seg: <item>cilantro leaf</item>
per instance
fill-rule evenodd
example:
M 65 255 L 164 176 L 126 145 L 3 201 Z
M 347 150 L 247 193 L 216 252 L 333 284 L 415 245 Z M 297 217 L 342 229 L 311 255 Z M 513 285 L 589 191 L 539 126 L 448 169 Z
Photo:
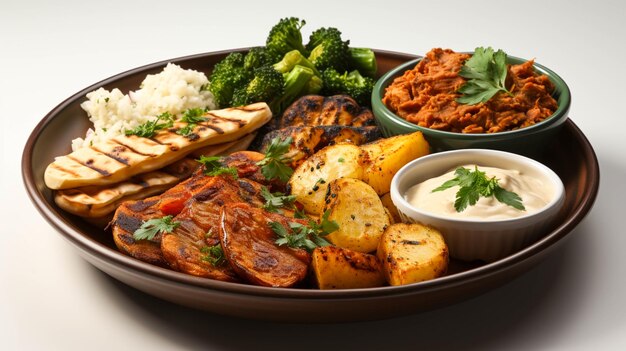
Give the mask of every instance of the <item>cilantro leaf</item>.
M 520 196 L 514 192 L 508 191 L 498 186 L 494 191 L 494 195 L 496 199 L 500 202 L 504 203 L 519 210 L 525 210 L 524 204 L 523 206 L 522 201 Z
M 202 164 L 205 168 L 204 174 L 211 176 L 218 176 L 222 174 L 230 174 L 233 178 L 238 179 L 238 170 L 234 167 L 225 167 L 222 163 L 224 157 L 216 156 L 203 156 L 196 160 L 196 161 Z
M 195 123 L 189 123 L 184 127 L 176 131 L 177 134 L 184 136 L 188 136 L 193 133 L 194 128 L 197 126 Z
M 126 136 L 132 135 L 136 135 L 140 137 L 149 138 L 153 137 L 158 131 L 164 129 L 173 127 L 173 119 L 171 115 L 167 112 L 160 114 L 155 120 L 146 122 L 138 126 L 131 130 L 126 130 L 125 133 Z M 162 121 L 165 123 L 158 123 Z
M 208 262 L 214 266 L 217 267 L 222 265 L 226 262 L 226 258 L 222 248 L 219 244 L 212 246 L 206 246 L 201 248 L 200 250 L 204 255 L 201 260 Z
M 330 212 L 326 210 L 319 224 L 310 219 L 306 225 L 296 222 L 290 222 L 289 227 L 292 231 L 291 235 L 283 225 L 277 222 L 270 222 L 269 225 L 279 238 L 274 242 L 280 246 L 285 245 L 296 248 L 302 248 L 311 251 L 319 246 L 327 246 L 332 245 L 323 237 L 340 228 L 339 225 L 334 221 L 327 220 Z
M 184 122 L 192 124 L 197 124 L 195 123 L 203 122 L 208 120 L 208 118 L 203 116 L 205 112 L 205 110 L 200 108 L 193 108 L 186 110 L 183 112 L 183 116 L 181 117 L 181 121 Z
M 460 187 L 456 194 L 454 206 L 457 212 L 462 212 L 469 206 L 475 205 L 481 197 L 489 197 L 493 196 L 500 202 L 520 210 L 525 210 L 521 197 L 514 192 L 509 191 L 499 186 L 498 181 L 495 177 L 487 178 L 486 173 L 478 170 L 476 165 L 473 172 L 461 166 L 455 170 L 455 178 L 445 182 L 440 186 L 431 191 L 436 192 L 445 190 L 455 186 Z
M 265 157 L 256 164 L 261 167 L 261 171 L 264 177 L 269 180 L 278 179 L 283 182 L 287 182 L 293 173 L 293 169 L 286 164 L 290 159 L 285 155 L 289 150 L 293 140 L 290 136 L 283 140 L 282 140 L 277 137 L 272 139 L 266 151 Z
M 181 222 L 173 221 L 172 222 L 173 216 L 170 215 L 160 218 L 151 219 L 143 223 L 138 229 L 134 231 L 133 236 L 134 240 L 151 240 L 159 233 L 164 233 L 171 232 L 179 226 Z
M 272 193 L 263 185 L 261 188 L 261 194 L 266 202 L 263 207 L 266 210 L 270 212 L 279 212 L 279 208 L 293 207 L 293 203 L 297 197 L 294 195 L 286 195 L 280 192 Z
M 504 92 L 511 96 L 511 92 L 507 90 L 505 83 L 507 75 L 506 54 L 501 50 L 495 51 L 490 47 L 487 48 L 479 47 L 475 49 L 471 58 L 467 60 L 458 75 L 469 80 L 457 90 L 463 95 L 455 100 L 458 102 L 464 104 L 472 105 L 487 101 L 500 91 Z

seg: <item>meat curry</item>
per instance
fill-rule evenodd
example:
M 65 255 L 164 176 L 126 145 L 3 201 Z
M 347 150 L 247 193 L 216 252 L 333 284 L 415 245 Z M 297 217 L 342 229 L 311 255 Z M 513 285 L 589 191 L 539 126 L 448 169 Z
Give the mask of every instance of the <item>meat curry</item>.
M 457 102 L 459 88 L 467 81 L 458 74 L 461 68 L 472 55 L 461 53 L 457 53 L 451 50 L 437 48 L 432 50 L 412 69 L 397 77 L 387 89 L 382 101 L 390 110 L 408 121 L 423 127 L 459 133 L 493 133 L 523 128 L 542 121 L 552 115 L 558 107 L 557 101 L 551 96 L 554 86 L 547 76 L 536 73 L 533 68 L 534 60 L 515 65 L 509 65 L 505 84 L 511 95 L 500 92 L 486 102 L 473 105 L 468 105 Z

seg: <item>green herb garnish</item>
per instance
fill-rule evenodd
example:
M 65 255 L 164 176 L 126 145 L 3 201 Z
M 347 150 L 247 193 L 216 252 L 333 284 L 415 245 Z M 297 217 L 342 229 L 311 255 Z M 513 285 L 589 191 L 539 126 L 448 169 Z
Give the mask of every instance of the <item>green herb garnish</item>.
M 337 222 L 327 220 L 330 212 L 326 210 L 319 224 L 312 220 L 306 225 L 296 222 L 289 222 L 291 233 L 279 222 L 270 222 L 269 225 L 279 238 L 275 242 L 278 246 L 286 245 L 295 248 L 302 248 L 311 251 L 319 246 L 329 246 L 330 244 L 324 237 L 340 228 Z
M 279 192 L 271 193 L 265 186 L 261 186 L 261 194 L 266 201 L 262 208 L 270 212 L 280 212 L 280 208 L 294 208 L 293 204 L 296 198 L 296 195 L 286 195 Z
M 202 260 L 208 262 L 212 265 L 216 267 L 223 265 L 226 261 L 226 259 L 222 248 L 219 244 L 212 246 L 208 246 L 202 247 L 200 251 L 205 254 L 202 258 Z
M 158 131 L 164 129 L 173 127 L 173 119 L 170 113 L 166 112 L 158 116 L 155 120 L 146 122 L 142 124 L 131 130 L 126 130 L 124 135 L 136 135 L 140 137 L 149 138 L 153 137 Z M 158 123 L 163 122 L 165 123 Z
M 176 133 L 183 136 L 189 136 L 197 125 L 197 123 L 203 122 L 208 120 L 208 118 L 203 116 L 206 110 L 199 108 L 192 108 L 185 111 L 182 116 L 180 121 L 188 123 L 186 126 L 178 130 Z
M 264 177 L 269 180 L 278 179 L 283 182 L 287 182 L 293 173 L 293 169 L 286 164 L 290 159 L 284 155 L 289 151 L 293 139 L 290 136 L 283 140 L 277 137 L 272 139 L 266 151 L 265 157 L 256 164 L 261 167 L 261 171 Z
M 468 205 L 472 206 L 476 204 L 480 197 L 487 197 L 494 196 L 500 202 L 519 210 L 525 210 L 521 197 L 514 192 L 508 191 L 498 185 L 498 179 L 494 177 L 487 178 L 486 173 L 478 170 L 477 165 L 473 172 L 461 166 L 455 170 L 456 177 L 443 183 L 442 185 L 432 190 L 432 192 L 442 191 L 455 186 L 461 186 L 457 192 L 454 205 L 457 212 L 461 212 L 465 210 Z
M 506 89 L 505 82 L 507 76 L 506 53 L 501 50 L 495 51 L 490 47 L 486 48 L 478 47 L 475 51 L 471 58 L 466 61 L 459 73 L 460 76 L 469 79 L 458 91 L 462 96 L 456 99 L 457 102 L 464 104 L 472 105 L 487 101 L 500 91 L 504 92 L 511 96 L 511 92 Z
M 181 118 L 182 123 L 183 122 L 196 124 L 195 123 L 203 122 L 208 120 L 208 118 L 203 116 L 205 112 L 205 110 L 200 108 L 192 108 L 183 112 L 183 116 Z
M 133 238 L 136 240 L 151 240 L 159 233 L 166 233 L 171 232 L 179 226 L 181 222 L 173 221 L 173 216 L 169 215 L 164 217 L 160 218 L 151 219 L 143 223 L 140 228 L 136 230 L 133 234 Z
M 195 123 L 189 123 L 184 127 L 176 131 L 177 134 L 184 136 L 188 136 L 193 133 L 194 128 L 197 126 Z
M 211 176 L 217 176 L 223 174 L 230 174 L 233 178 L 238 179 L 238 170 L 234 167 L 225 167 L 222 162 L 224 157 L 216 156 L 201 156 L 200 159 L 195 160 L 201 164 L 205 167 L 204 174 Z

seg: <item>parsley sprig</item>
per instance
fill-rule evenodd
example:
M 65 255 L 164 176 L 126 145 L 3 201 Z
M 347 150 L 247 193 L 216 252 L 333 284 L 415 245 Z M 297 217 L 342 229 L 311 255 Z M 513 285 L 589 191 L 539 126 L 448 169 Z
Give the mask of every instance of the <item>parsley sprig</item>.
M 166 233 L 171 232 L 177 228 L 181 223 L 173 220 L 173 216 L 169 215 L 164 217 L 160 218 L 151 219 L 143 223 L 133 234 L 133 238 L 136 240 L 152 240 L 159 233 Z
M 208 118 L 204 116 L 205 110 L 200 108 L 192 108 L 184 111 L 180 121 L 188 123 L 186 126 L 178 130 L 176 133 L 183 136 L 189 136 L 197 125 L 197 123 L 203 122 L 208 120 Z
M 330 212 L 326 211 L 323 215 L 319 224 L 312 220 L 309 220 L 307 225 L 296 222 L 289 222 L 290 231 L 285 228 L 280 222 L 270 222 L 269 225 L 279 238 L 275 242 L 278 246 L 286 245 L 293 248 L 302 248 L 310 252 L 318 246 L 329 246 L 330 244 L 324 237 L 340 228 L 336 221 L 328 219 Z
M 222 265 L 226 262 L 226 258 L 223 249 L 220 245 L 221 244 L 217 244 L 213 246 L 204 246 L 199 250 L 205 255 L 201 259 L 204 261 L 209 262 L 212 266 L 218 267 Z
M 461 212 L 465 210 L 468 205 L 472 206 L 476 204 L 480 197 L 487 197 L 494 196 L 500 202 L 519 210 L 525 210 L 521 197 L 514 192 L 509 191 L 499 186 L 497 177 L 487 178 L 486 173 L 478 170 L 476 165 L 473 172 L 466 168 L 462 167 L 458 167 L 455 171 L 456 177 L 443 183 L 442 185 L 432 190 L 432 192 L 442 191 L 455 186 L 461 186 L 457 192 L 454 205 L 457 212 Z
M 268 211 L 273 213 L 280 212 L 280 208 L 294 208 L 294 202 L 296 199 L 296 195 L 286 195 L 280 192 L 271 193 L 265 186 L 261 186 L 261 194 L 265 201 L 263 208 Z
M 149 138 L 153 137 L 158 131 L 164 129 L 172 127 L 174 120 L 171 114 L 167 112 L 160 114 L 155 120 L 146 122 L 130 130 L 126 130 L 125 133 L 126 136 L 132 135 L 136 135 L 140 137 Z
M 456 101 L 463 104 L 474 105 L 482 102 L 486 102 L 490 99 L 497 93 L 501 91 L 506 93 L 512 97 L 512 93 L 505 88 L 505 83 L 507 75 L 506 54 L 502 49 L 495 52 L 491 47 L 486 48 L 478 47 L 470 59 L 468 59 L 462 67 L 459 73 L 460 76 L 469 79 L 458 91 L 462 96 L 456 99 Z
M 222 162 L 224 157 L 216 156 L 203 156 L 196 160 L 196 161 L 202 164 L 205 168 L 204 173 L 210 176 L 217 176 L 223 174 L 230 174 L 233 178 L 238 179 L 238 170 L 234 167 L 225 167 Z
M 265 157 L 256 164 L 261 167 L 261 171 L 264 177 L 269 180 L 278 179 L 283 182 L 287 182 L 293 173 L 293 169 L 286 164 L 290 159 L 285 155 L 289 150 L 293 140 L 290 136 L 283 140 L 277 137 L 272 139 L 266 151 Z

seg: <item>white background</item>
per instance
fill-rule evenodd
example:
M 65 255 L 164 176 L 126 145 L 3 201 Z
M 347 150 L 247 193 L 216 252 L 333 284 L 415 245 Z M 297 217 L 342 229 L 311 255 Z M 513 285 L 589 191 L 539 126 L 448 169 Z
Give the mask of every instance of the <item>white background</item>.
M 626 350 L 626 301 L 624 206 L 626 175 L 626 115 L 623 107 L 626 100 L 626 3 L 621 1 L 399 1 L 294 1 L 245 3 L 236 1 L 62 1 L 3 1 L 0 5 L 0 108 L 2 123 L 0 241 L 0 344 L 3 350 L 59 350 L 284 349 L 365 349 L 590 350 Z M 335 325 L 288 325 L 232 319 L 184 308 L 148 296 L 107 277 L 80 258 L 75 250 L 41 218 L 28 199 L 21 181 L 20 158 L 26 139 L 39 120 L 56 105 L 80 89 L 115 74 L 148 63 L 197 53 L 263 44 L 271 26 L 286 15 L 306 18 L 305 37 L 316 27 L 337 26 L 354 45 L 421 54 L 436 46 L 468 51 L 479 45 L 500 48 L 515 56 L 533 58 L 558 72 L 568 83 L 573 95 L 570 117 L 586 134 L 598 155 L 601 169 L 601 187 L 595 206 L 566 243 L 541 265 L 505 286 L 468 301 L 434 311 L 385 321 Z

